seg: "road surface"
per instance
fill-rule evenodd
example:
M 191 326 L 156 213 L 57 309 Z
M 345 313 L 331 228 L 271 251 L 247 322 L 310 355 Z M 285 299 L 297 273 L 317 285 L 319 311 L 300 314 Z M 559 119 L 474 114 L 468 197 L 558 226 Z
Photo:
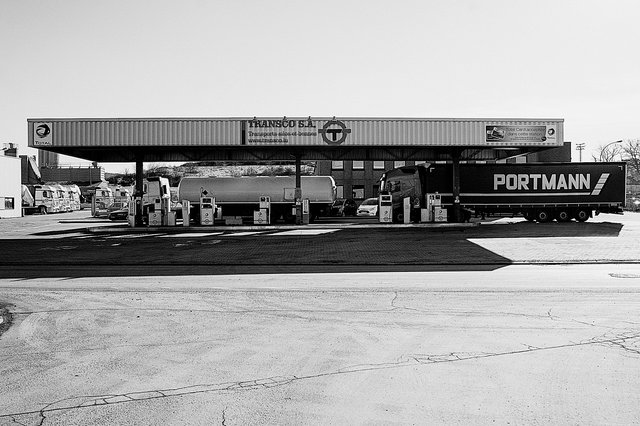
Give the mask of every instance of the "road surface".
M 500 232 L 488 227 L 460 232 L 431 232 L 426 236 L 399 230 L 364 243 L 360 231 L 345 229 L 312 236 L 239 235 L 235 233 L 195 237 L 129 236 L 59 231 L 20 241 L 8 237 L 0 243 L 17 245 L 9 260 L 17 272 L 0 280 L 0 298 L 12 311 L 13 324 L 0 338 L 0 424 L 140 424 L 620 424 L 640 424 L 640 250 L 634 249 L 639 231 L 634 216 L 625 217 L 623 222 L 604 221 L 572 230 L 547 224 L 522 235 L 523 224 L 503 224 Z M 314 244 L 315 261 L 296 266 L 293 259 L 251 261 L 260 273 L 243 270 L 227 273 L 221 261 L 235 253 L 257 254 L 257 248 L 304 248 Z M 122 260 L 127 251 L 142 263 L 167 253 L 185 246 L 176 264 L 164 265 L 159 275 L 139 271 L 135 261 L 110 264 L 106 261 L 88 262 L 97 250 L 111 260 Z M 447 246 L 465 250 L 475 259 L 501 260 L 488 265 L 439 262 L 446 258 L 439 250 Z M 412 264 L 401 261 L 402 241 L 431 241 L 433 248 Z M 353 260 L 325 265 L 323 260 L 340 260 L 339 252 L 358 246 L 366 268 L 386 257 L 378 272 L 367 272 Z M 189 260 L 188 254 L 203 251 L 214 257 Z M 38 265 L 30 259 L 48 253 Z

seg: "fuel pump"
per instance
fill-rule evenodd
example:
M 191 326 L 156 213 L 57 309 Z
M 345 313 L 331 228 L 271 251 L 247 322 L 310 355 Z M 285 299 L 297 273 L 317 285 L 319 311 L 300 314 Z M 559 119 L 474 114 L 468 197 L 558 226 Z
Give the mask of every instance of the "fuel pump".
M 403 224 L 407 224 L 411 222 L 411 210 L 412 206 L 410 197 L 407 197 L 403 199 Z
M 131 228 L 136 226 L 135 219 L 136 221 L 136 210 L 139 204 L 135 202 L 133 200 L 129 202 L 128 207 L 128 214 L 127 218 L 128 224 Z
M 426 200 L 427 204 L 426 213 L 426 222 L 442 221 L 446 221 L 446 209 L 442 208 L 441 199 L 441 195 L 437 193 L 430 193 L 426 195 Z M 444 220 L 441 219 L 444 213 Z
M 310 223 L 310 204 L 309 199 L 303 199 L 302 202 L 302 224 L 306 225 Z
M 153 198 L 151 203 L 148 207 L 148 226 L 153 227 L 157 227 L 162 225 L 162 203 L 161 198 Z
M 261 224 L 270 224 L 271 202 L 269 196 L 260 196 L 259 203 L 259 210 L 254 211 L 254 224 L 258 225 Z
M 190 201 L 188 200 L 182 200 L 182 209 L 183 227 L 187 227 L 190 226 Z
M 161 214 L 161 222 L 162 226 L 168 226 L 170 223 L 170 217 L 172 212 L 170 210 L 170 198 L 163 198 L 165 197 L 161 198 L 160 210 Z M 173 215 L 173 227 L 175 224 L 175 212 Z
M 211 197 L 204 196 L 200 198 L 200 225 L 205 226 L 213 226 L 214 222 L 214 211 L 215 199 Z
M 378 210 L 379 214 L 378 217 L 380 223 L 393 223 L 392 208 L 393 210 L 392 201 L 392 196 L 389 194 L 380 194 L 378 201 Z

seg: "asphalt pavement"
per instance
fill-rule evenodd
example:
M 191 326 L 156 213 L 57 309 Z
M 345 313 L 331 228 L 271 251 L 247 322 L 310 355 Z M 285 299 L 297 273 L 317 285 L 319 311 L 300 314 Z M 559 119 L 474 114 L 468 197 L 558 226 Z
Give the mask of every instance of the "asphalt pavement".
M 586 223 L 534 224 L 515 218 L 492 219 L 464 227 L 364 226 L 362 222 L 319 223 L 311 227 L 131 231 L 75 214 L 58 219 L 54 215 L 0 222 L 0 307 L 6 306 L 12 324 L 0 338 L 0 425 L 277 424 L 640 424 L 640 234 L 639 215 L 601 215 Z

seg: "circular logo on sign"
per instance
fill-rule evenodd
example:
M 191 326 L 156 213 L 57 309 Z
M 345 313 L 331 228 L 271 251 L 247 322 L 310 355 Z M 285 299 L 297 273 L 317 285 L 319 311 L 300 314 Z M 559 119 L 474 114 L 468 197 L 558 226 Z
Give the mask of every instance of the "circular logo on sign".
M 49 135 L 51 131 L 50 127 L 46 124 L 40 124 L 35 130 L 36 133 L 38 137 L 43 138 L 44 138 Z
M 549 131 L 547 132 L 549 136 L 553 136 L 555 133 L 555 129 L 551 128 L 547 130 Z
M 330 120 L 318 131 L 322 136 L 323 140 L 329 145 L 339 145 L 345 141 L 348 134 L 351 133 L 351 129 L 346 128 L 346 125 L 342 122 L 338 120 Z

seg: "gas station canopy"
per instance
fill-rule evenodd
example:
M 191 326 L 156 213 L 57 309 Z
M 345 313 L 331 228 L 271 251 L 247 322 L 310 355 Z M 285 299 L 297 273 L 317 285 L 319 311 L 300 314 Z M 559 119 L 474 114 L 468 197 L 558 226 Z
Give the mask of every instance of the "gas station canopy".
M 28 146 L 97 162 L 243 161 L 300 160 L 445 160 L 455 157 L 461 160 L 493 160 L 563 146 L 563 119 L 443 119 L 421 118 L 345 118 L 289 117 L 267 118 L 254 117 L 250 118 L 83 118 L 79 119 L 51 118 L 28 119 Z

